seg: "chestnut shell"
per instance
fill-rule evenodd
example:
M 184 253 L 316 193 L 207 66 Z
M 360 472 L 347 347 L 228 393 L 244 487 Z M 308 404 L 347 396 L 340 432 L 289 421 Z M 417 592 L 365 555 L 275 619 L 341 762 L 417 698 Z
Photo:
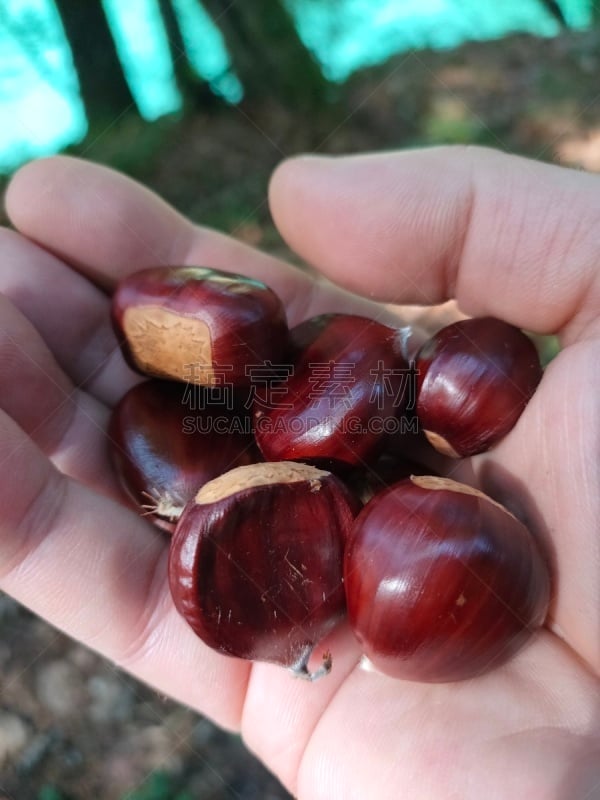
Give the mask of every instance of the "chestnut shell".
M 364 317 L 344 314 L 325 314 L 308 320 L 291 330 L 292 351 L 295 355 L 292 374 L 278 386 L 277 404 L 267 408 L 255 404 L 254 416 L 256 441 L 266 461 L 299 460 L 334 470 L 355 466 L 375 458 L 386 433 L 386 421 L 394 422 L 400 406 L 405 402 L 403 387 L 409 379 L 408 368 L 402 353 L 402 341 L 396 330 Z
M 350 623 L 367 656 L 379 670 L 394 677 L 426 682 L 448 682 L 474 677 L 506 661 L 519 650 L 544 621 L 549 603 L 549 570 L 532 536 L 523 524 L 487 496 L 444 478 L 419 477 L 405 480 L 373 498 L 356 518 L 345 555 L 344 577 Z
M 228 480 L 233 486 L 232 492 L 214 501 L 190 502 L 179 521 L 171 543 L 169 563 L 169 585 L 177 609 L 196 633 L 206 644 L 222 653 L 247 659 L 271 662 L 292 668 L 299 676 L 314 677 L 305 669 L 313 647 L 335 626 L 346 612 L 342 578 L 343 547 L 354 516 L 354 502 L 345 486 L 333 475 L 307 466 L 281 463 L 239 468 L 205 486 L 203 493 Z M 284 483 L 280 476 L 289 471 L 311 471 L 312 477 Z M 269 482 L 237 489 L 258 473 L 267 474 Z
M 536 347 L 528 336 L 513 325 L 491 317 L 483 317 L 458 321 L 440 330 L 423 345 L 417 357 L 418 390 L 417 399 L 417 416 L 431 443 L 445 455 L 463 457 L 485 452 L 512 429 L 541 380 L 542 370 Z
M 124 355 L 132 369 L 147 375 L 208 385 L 230 383 L 236 386 L 247 386 L 252 383 L 247 367 L 279 361 L 287 348 L 288 332 L 284 308 L 278 296 L 262 282 L 237 274 L 197 266 L 149 268 L 129 275 L 117 286 L 112 303 L 112 321 Z
M 260 457 L 251 434 L 248 416 L 239 403 L 239 408 L 215 402 L 206 387 L 188 387 L 197 401 L 196 406 L 186 401 L 186 387 L 182 384 L 150 379 L 135 386 L 126 393 L 112 412 L 108 432 L 111 458 L 122 486 L 138 505 L 153 516 L 169 521 L 177 519 L 186 504 L 206 482 L 235 467 L 256 462 Z

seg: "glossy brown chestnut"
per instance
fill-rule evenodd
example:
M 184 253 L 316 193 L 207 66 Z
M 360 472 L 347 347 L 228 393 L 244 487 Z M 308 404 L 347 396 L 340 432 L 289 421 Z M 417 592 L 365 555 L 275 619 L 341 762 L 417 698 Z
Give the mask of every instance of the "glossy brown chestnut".
M 240 275 L 199 267 L 158 267 L 140 271 L 129 276 L 120 283 L 113 297 L 112 316 L 114 326 L 125 356 L 133 368 L 147 375 L 206 385 L 229 384 L 239 386 L 251 384 L 249 368 L 269 362 L 278 362 L 285 350 L 288 334 L 284 310 L 281 301 L 265 284 Z
M 186 387 L 182 384 L 156 380 L 150 380 L 135 386 L 122 398 L 113 411 L 108 431 L 111 456 L 122 486 L 148 515 L 168 521 L 178 520 L 185 505 L 206 482 L 235 467 L 252 463 L 260 458 L 251 433 L 247 413 L 228 402 L 216 402 L 210 390 L 203 387 Z
M 296 675 L 313 680 L 330 671 L 331 655 L 325 654 L 321 667 L 310 673 L 307 663 L 313 649 L 345 614 L 342 568 L 344 542 L 353 520 L 353 502 L 346 487 L 332 474 L 301 463 L 277 462 L 240 467 L 206 484 L 184 511 L 171 542 L 169 565 L 169 585 L 177 609 L 205 644 L 223 653 L 247 659 L 272 662 L 290 668 Z
M 350 623 L 366 654 L 377 669 L 394 677 L 425 682 L 447 682 L 473 677 L 501 664 L 516 653 L 546 618 L 549 599 L 549 570 L 527 528 L 500 505 L 474 489 L 447 479 L 426 476 L 407 479 L 375 497 L 356 518 L 345 555 L 344 577 Z
M 342 314 L 327 314 L 307 320 L 292 331 L 291 338 L 296 355 L 292 374 L 278 386 L 273 405 L 255 403 L 254 418 L 256 440 L 266 460 L 299 460 L 334 469 L 340 466 L 354 466 L 374 457 L 387 430 L 386 425 L 394 423 L 399 404 L 405 403 L 404 391 L 409 378 L 407 365 L 402 354 L 402 343 L 397 331 L 367 318 Z
M 498 319 L 486 317 L 458 321 L 440 330 L 421 348 L 417 360 L 418 383 L 417 414 L 428 439 L 436 449 L 448 456 L 463 457 L 485 452 L 512 429 L 541 380 L 542 370 L 535 345 L 521 330 Z

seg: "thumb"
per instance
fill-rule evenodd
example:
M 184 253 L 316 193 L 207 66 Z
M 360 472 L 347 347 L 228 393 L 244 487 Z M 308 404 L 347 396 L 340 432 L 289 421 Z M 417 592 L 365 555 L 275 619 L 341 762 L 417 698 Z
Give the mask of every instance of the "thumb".
M 493 315 L 538 332 L 564 334 L 567 342 L 593 333 L 600 299 L 600 280 L 597 265 L 600 254 L 600 183 L 597 177 L 481 148 L 442 147 L 423 150 L 331 158 L 304 156 L 285 161 L 276 169 L 270 184 L 270 203 L 275 222 L 288 244 L 334 281 L 360 294 L 389 302 L 433 304 L 455 297 L 465 314 Z

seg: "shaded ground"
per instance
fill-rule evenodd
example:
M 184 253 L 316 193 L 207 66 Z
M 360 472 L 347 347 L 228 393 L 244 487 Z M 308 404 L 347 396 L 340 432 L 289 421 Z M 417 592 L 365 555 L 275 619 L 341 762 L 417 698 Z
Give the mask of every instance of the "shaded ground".
M 0 707 L 0 797 L 18 800 L 57 800 L 99 798 L 138 800 L 235 800 L 281 800 L 288 797 L 275 779 L 262 768 L 236 737 L 226 734 L 201 717 L 165 699 L 121 673 L 89 651 L 72 642 L 6 598 L 0 597 L 0 674 L 3 680 Z
M 356 77 L 339 92 L 339 105 L 306 122 L 287 110 L 271 108 L 208 111 L 184 120 L 167 120 L 152 126 L 128 118 L 78 149 L 80 155 L 112 165 L 143 180 L 192 218 L 220 228 L 264 249 L 286 252 L 270 222 L 264 193 L 272 168 L 283 156 L 302 151 L 349 152 L 450 142 L 484 144 L 549 160 L 557 160 L 600 171 L 599 32 L 540 41 L 520 36 L 495 43 L 473 44 L 448 53 L 420 53 L 401 57 Z M 221 732 L 204 719 L 160 697 L 0 596 L 0 800 L 63 800 L 95 797 L 99 800 L 212 800 L 233 798 L 275 800 L 289 797 L 276 781 L 250 756 L 238 739 Z

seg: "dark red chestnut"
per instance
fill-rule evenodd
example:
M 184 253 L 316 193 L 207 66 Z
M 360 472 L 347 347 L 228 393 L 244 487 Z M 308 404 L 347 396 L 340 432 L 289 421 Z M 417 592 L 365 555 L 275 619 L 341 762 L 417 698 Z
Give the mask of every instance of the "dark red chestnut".
M 113 297 L 112 310 L 113 323 L 127 360 L 134 369 L 148 375 L 204 385 L 231 384 L 237 386 L 251 384 L 248 368 L 268 362 L 277 362 L 285 351 L 288 333 L 282 301 L 265 284 L 240 275 L 199 267 L 158 267 L 140 271 L 129 276 L 120 283 Z
M 272 403 L 254 403 L 255 438 L 266 460 L 299 460 L 331 468 L 354 466 L 374 457 L 389 426 L 395 426 L 398 406 L 405 402 L 404 394 L 409 378 L 407 365 L 402 355 L 402 343 L 397 331 L 367 318 L 342 314 L 326 314 L 306 321 L 292 331 L 291 337 L 296 357 L 291 375 L 277 387 Z
M 296 675 L 313 680 L 330 671 L 331 657 L 326 653 L 320 668 L 309 673 L 308 661 L 313 649 L 333 628 L 345 614 L 342 568 L 344 542 L 353 520 L 353 502 L 345 486 L 332 474 L 304 464 L 281 462 L 240 467 L 206 484 L 184 510 L 171 543 L 169 566 L 170 589 L 178 611 L 206 644 L 222 653 L 246 659 L 272 662 L 290 668 Z
M 156 380 L 151 380 L 135 386 L 123 397 L 113 411 L 108 432 L 112 459 L 123 487 L 140 506 L 155 517 L 170 521 L 178 519 L 185 505 L 196 493 L 201 486 L 221 474 L 235 467 L 252 463 L 258 459 L 258 452 L 254 443 L 247 414 L 224 401 L 217 403 L 205 387 L 186 387 L 180 384 Z
M 535 345 L 521 330 L 498 319 L 486 317 L 458 321 L 440 330 L 421 348 L 417 360 L 418 385 L 417 414 L 428 439 L 436 449 L 448 456 L 459 457 L 474 455 L 490 448 L 512 429 L 541 380 L 542 370 Z
M 344 574 L 349 620 L 363 650 L 377 669 L 394 677 L 425 682 L 448 682 L 473 677 L 501 664 L 517 652 L 544 621 L 549 603 L 549 575 L 547 566 L 527 528 L 499 504 L 474 489 L 447 479 L 425 476 L 408 479 L 378 495 L 357 516 L 345 555 Z

